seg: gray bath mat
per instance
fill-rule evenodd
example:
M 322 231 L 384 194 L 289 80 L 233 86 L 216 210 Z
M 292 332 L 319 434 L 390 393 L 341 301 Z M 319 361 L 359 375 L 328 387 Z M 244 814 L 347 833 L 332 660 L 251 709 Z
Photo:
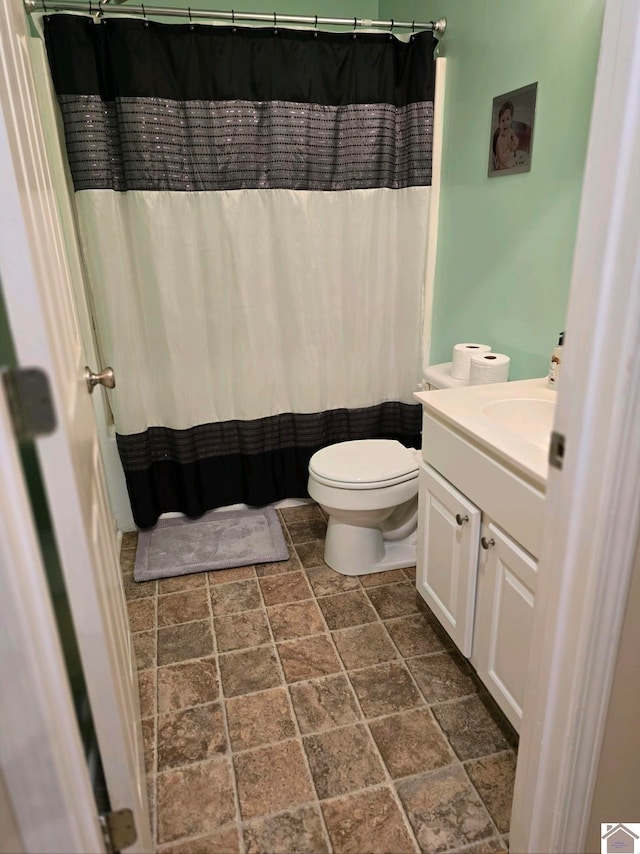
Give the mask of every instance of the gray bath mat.
M 277 514 L 272 507 L 256 509 L 238 510 L 220 512 L 212 511 L 195 520 L 184 518 L 160 519 L 153 529 L 139 532 L 134 571 L 134 580 L 140 582 L 204 571 L 286 560 L 290 557 Z

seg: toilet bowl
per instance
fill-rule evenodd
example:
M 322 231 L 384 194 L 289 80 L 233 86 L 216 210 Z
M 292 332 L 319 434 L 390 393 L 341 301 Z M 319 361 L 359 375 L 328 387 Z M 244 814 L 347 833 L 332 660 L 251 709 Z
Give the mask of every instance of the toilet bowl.
M 322 449 L 312 456 L 309 465 L 308 493 L 328 514 L 324 559 L 330 567 L 344 575 L 360 575 L 416 565 L 419 451 L 408 449 L 395 440 L 379 439 L 365 439 L 338 443 Z

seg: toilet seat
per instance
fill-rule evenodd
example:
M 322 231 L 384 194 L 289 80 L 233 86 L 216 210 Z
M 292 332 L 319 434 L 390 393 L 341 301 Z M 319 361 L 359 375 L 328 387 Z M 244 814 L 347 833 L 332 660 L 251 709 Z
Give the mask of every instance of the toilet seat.
M 405 447 L 399 441 L 386 439 L 366 439 L 349 441 L 331 445 L 315 453 L 310 459 L 309 470 L 314 479 L 319 483 L 341 489 L 361 490 L 383 488 L 415 479 L 418 475 L 418 461 L 416 452 Z

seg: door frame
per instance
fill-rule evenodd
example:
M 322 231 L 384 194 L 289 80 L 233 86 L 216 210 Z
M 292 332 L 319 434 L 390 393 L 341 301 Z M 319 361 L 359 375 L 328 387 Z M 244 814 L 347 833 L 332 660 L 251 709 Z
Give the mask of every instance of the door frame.
M 567 438 L 562 472 L 550 467 L 545 514 L 545 536 L 541 555 L 510 837 L 511 850 L 518 852 L 583 852 L 636 546 L 640 537 L 640 358 L 640 193 L 640 168 L 637 157 L 640 144 L 640 8 L 636 0 L 607 0 L 606 6 L 566 324 L 567 329 L 554 429 Z M 611 820 L 634 820 L 625 815 Z

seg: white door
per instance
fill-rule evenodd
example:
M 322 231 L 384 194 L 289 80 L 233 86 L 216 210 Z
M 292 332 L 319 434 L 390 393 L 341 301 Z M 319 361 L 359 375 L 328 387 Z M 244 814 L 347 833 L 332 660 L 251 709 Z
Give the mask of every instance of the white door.
M 3 385 L 0 380 L 0 589 L 0 756 L 0 851 L 82 854 L 104 851 L 90 778 L 50 596 Z
M 112 809 L 132 808 L 139 831 L 138 842 L 130 850 L 143 852 L 151 849 L 136 678 L 117 551 L 116 529 L 108 505 L 93 412 L 84 377 L 85 363 L 57 210 L 50 179 L 29 64 L 27 26 L 20 0 L 0 0 L 0 184 L 3 193 L 0 208 L 0 274 L 18 360 L 23 367 L 41 367 L 50 377 L 58 426 L 53 434 L 36 442 L 77 637 Z
M 482 525 L 482 546 L 478 569 L 476 612 L 471 663 L 516 730 L 520 731 L 527 675 L 537 575 L 537 562 L 492 522 Z
M 479 509 L 432 468 L 423 461 L 419 475 L 419 500 L 418 551 L 416 585 L 417 589 L 465 657 L 471 656 L 475 599 L 477 562 L 481 514 Z

